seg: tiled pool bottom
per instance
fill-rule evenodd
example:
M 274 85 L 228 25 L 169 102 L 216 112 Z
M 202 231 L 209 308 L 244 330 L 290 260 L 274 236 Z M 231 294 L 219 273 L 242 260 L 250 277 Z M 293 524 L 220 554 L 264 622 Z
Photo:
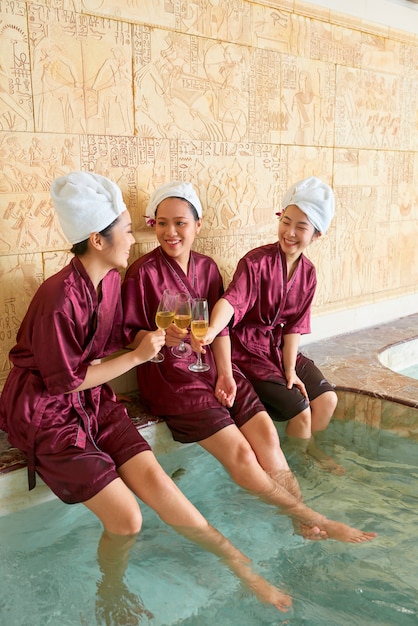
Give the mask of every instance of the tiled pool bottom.
M 335 384 L 339 400 L 334 419 L 343 420 L 352 419 L 372 427 L 381 428 L 418 440 L 418 381 L 401 375 L 388 368 L 379 360 L 379 354 L 391 345 L 396 344 L 397 363 L 402 355 L 403 343 L 407 352 L 407 342 L 418 336 L 418 313 L 385 324 L 306 345 L 303 350 L 306 355 L 313 359 L 329 380 Z M 0 515 L 52 498 L 52 495 L 39 479 L 37 488 L 31 492 L 26 491 L 26 461 L 19 451 L 10 448 L 5 434 L 0 430 Z M 157 455 L 179 444 L 173 442 L 165 424 L 147 414 L 136 399 L 126 405 L 133 421 L 147 439 Z

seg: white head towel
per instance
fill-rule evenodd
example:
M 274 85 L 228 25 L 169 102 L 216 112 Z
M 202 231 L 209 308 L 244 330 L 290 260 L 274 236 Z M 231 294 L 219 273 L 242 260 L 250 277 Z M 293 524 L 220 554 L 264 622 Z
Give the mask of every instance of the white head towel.
M 202 218 L 202 207 L 199 199 L 191 183 L 188 182 L 172 181 L 157 188 L 152 194 L 149 200 L 146 213 L 148 219 L 152 222 L 155 220 L 156 212 L 158 205 L 165 199 L 172 197 L 184 199 L 190 202 L 196 210 L 199 218 Z
M 282 200 L 282 205 L 283 209 L 290 205 L 296 205 L 299 209 L 305 213 L 309 220 L 317 230 L 323 234 L 326 232 L 334 215 L 335 207 L 334 195 L 331 187 L 315 177 L 308 177 L 298 182 L 290 187 L 285 194 Z
M 91 172 L 73 172 L 54 180 L 51 186 L 51 196 L 63 231 L 68 240 L 73 244 L 84 241 L 94 232 L 100 232 L 108 226 L 123 212 L 127 210 L 119 187 L 106 177 Z

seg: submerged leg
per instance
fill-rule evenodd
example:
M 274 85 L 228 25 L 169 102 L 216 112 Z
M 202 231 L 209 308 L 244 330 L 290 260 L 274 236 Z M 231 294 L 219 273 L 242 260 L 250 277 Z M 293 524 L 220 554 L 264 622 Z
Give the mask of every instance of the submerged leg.
M 291 472 L 281 467 L 275 475 L 269 475 L 262 467 L 258 461 L 254 451 L 245 437 L 233 424 L 222 429 L 210 437 L 198 443 L 221 462 L 236 483 L 269 504 L 276 506 L 281 513 L 287 515 L 303 529 L 311 529 L 304 535 L 308 538 L 325 538 L 325 536 L 342 541 L 365 540 L 374 538 L 376 533 L 365 533 L 341 523 L 333 522 L 308 507 L 304 504 L 300 495 L 300 491 L 290 476 Z M 288 487 L 290 481 L 292 488 Z

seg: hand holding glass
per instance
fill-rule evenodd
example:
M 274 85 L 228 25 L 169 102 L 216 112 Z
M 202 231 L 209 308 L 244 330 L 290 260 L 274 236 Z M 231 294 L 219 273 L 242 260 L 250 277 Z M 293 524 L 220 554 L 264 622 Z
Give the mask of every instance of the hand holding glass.
M 178 328 L 183 330 L 187 329 L 191 321 L 191 307 L 189 295 L 185 293 L 178 293 L 177 295 L 175 307 L 174 323 Z M 191 354 L 192 350 L 190 345 L 181 340 L 180 344 L 171 349 L 172 354 L 178 358 L 184 358 Z
M 197 340 L 202 339 L 206 334 L 209 323 L 209 316 L 207 299 L 199 298 L 193 301 L 192 308 L 192 315 L 191 330 L 194 336 Z M 195 372 L 203 372 L 210 369 L 210 365 L 202 362 L 202 356 L 199 351 L 197 354 L 197 359 L 196 363 L 189 365 L 189 370 Z
M 168 289 L 166 289 L 163 293 L 157 309 L 155 319 L 157 327 L 160 329 L 166 330 L 170 325 L 174 318 L 174 311 L 175 307 L 176 293 Z M 150 361 L 158 363 L 164 361 L 164 355 L 160 352 Z

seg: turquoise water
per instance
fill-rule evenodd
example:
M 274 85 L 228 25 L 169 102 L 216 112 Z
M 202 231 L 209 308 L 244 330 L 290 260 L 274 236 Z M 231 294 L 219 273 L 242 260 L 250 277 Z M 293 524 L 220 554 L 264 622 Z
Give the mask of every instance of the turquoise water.
M 413 364 L 415 365 L 409 366 L 409 367 L 399 371 L 398 373 L 416 379 L 418 379 L 418 364 Z
M 254 569 L 293 597 L 293 607 L 287 614 L 263 604 L 243 589 L 236 578 L 213 556 L 188 542 L 162 523 L 154 513 L 142 504 L 144 519 L 143 530 L 133 549 L 125 580 L 131 600 L 141 604 L 146 612 L 137 623 L 155 626 L 270 626 L 274 625 L 307 626 L 415 626 L 418 622 L 418 548 L 417 535 L 418 443 L 352 422 L 332 422 L 321 444 L 346 470 L 345 477 L 329 475 L 312 466 L 295 466 L 306 503 L 328 516 L 380 534 L 374 541 L 359 545 L 344 544 L 332 541 L 309 542 L 294 534 L 290 521 L 237 487 L 213 458 L 195 445 L 162 457 L 161 462 L 170 474 L 174 473 L 179 486 L 207 517 L 216 526 L 253 560 Z M 98 623 L 95 614 L 96 587 L 101 577 L 95 556 L 102 527 L 82 505 L 69 506 L 53 501 L 0 519 L 0 623 L 9 626 L 92 626 Z

